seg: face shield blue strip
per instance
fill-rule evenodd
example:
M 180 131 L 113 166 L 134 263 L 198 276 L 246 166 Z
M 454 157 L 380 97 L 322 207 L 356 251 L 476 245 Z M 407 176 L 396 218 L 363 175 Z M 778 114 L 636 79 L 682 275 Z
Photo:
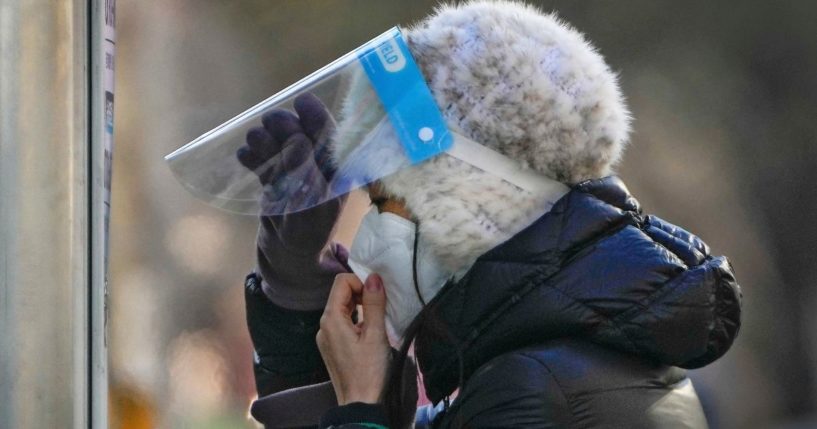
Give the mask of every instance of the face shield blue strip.
M 411 163 L 416 164 L 448 150 L 453 145 L 453 136 L 448 132 L 445 122 L 433 97 L 399 30 L 395 28 L 380 36 L 380 41 L 372 48 L 361 52 L 359 59 L 362 66 L 386 111 Z

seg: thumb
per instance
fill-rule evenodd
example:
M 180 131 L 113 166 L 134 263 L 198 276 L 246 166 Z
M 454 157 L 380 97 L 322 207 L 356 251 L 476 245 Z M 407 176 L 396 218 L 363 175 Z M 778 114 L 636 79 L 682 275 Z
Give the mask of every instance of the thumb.
M 381 276 L 373 273 L 368 276 L 364 284 L 361 302 L 364 318 L 363 334 L 364 338 L 368 338 L 378 340 L 382 337 L 385 337 L 385 324 L 386 296 Z

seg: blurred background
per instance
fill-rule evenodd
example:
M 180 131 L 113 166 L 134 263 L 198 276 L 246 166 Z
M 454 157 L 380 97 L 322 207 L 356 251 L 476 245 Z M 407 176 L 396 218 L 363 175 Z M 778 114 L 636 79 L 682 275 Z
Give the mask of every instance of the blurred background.
M 735 2 L 633 0 L 625 2 L 564 0 L 531 2 L 559 15 L 585 33 L 617 72 L 635 118 L 632 143 L 618 171 L 646 210 L 703 236 L 716 253 L 730 256 L 745 294 L 743 330 L 731 351 L 717 363 L 692 373 L 713 428 L 817 428 L 817 293 L 812 286 L 817 280 L 817 197 L 814 184 L 817 179 L 817 1 Z M 226 214 L 195 200 L 176 183 L 161 157 L 397 23 L 407 26 L 432 11 L 436 1 L 286 1 L 118 0 L 117 17 L 117 94 L 111 237 L 110 324 L 111 426 L 117 428 L 254 428 L 246 413 L 254 392 L 251 367 L 251 347 L 244 320 L 242 282 L 253 266 L 256 219 Z

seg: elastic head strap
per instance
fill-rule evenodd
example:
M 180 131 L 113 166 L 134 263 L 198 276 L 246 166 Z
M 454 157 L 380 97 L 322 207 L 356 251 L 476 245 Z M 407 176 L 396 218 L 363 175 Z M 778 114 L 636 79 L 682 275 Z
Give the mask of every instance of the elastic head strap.
M 482 170 L 498 177 L 520 188 L 531 192 L 537 195 L 548 196 L 554 202 L 570 191 L 568 186 L 529 168 L 523 168 L 520 163 L 494 150 L 472 140 L 454 131 L 450 131 L 454 138 L 454 144 L 445 152 L 450 155 Z

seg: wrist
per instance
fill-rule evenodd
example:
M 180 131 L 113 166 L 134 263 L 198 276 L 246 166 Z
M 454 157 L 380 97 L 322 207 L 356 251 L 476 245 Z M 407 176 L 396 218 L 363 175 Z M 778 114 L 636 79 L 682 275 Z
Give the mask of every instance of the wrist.
M 357 391 L 341 393 L 337 393 L 338 405 L 342 406 L 354 403 L 360 403 L 376 405 L 380 403 L 380 389 L 376 390 L 372 389 L 368 391 Z

